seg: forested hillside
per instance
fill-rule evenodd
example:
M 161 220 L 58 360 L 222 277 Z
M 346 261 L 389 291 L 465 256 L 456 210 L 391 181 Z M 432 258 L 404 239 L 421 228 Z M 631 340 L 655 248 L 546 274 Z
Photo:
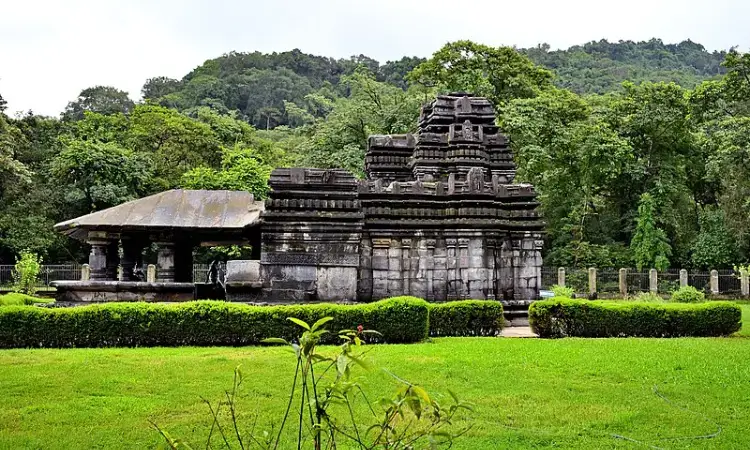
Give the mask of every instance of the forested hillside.
M 403 89 L 407 88 L 406 75 L 426 59 L 413 57 L 382 63 L 363 55 L 340 60 L 305 54 L 297 50 L 270 54 L 233 52 L 205 62 L 180 80 L 157 77 L 147 80 L 142 92 L 144 98 L 154 100 L 163 105 L 183 110 L 206 105 L 223 112 L 238 111 L 241 118 L 259 128 L 267 129 L 280 125 L 300 125 L 299 118 L 291 117 L 286 105 L 289 101 L 299 106 L 310 106 L 309 95 L 318 95 L 329 99 L 348 95 L 348 88 L 341 78 L 353 73 L 356 67 L 364 67 L 378 80 Z M 666 45 L 656 38 L 646 42 L 624 41 L 612 44 L 604 40 L 570 48 L 566 50 L 550 51 L 547 43 L 531 49 L 519 49 L 534 62 L 553 71 L 556 85 L 580 94 L 604 93 L 621 89 L 622 82 L 662 81 L 675 82 L 683 87 L 692 88 L 704 80 L 721 74 L 725 52 L 707 52 L 703 46 L 690 41 Z M 315 117 L 323 117 L 326 111 L 314 108 L 312 112 Z
M 750 170 L 747 166 L 750 131 L 750 56 L 733 52 L 709 53 L 692 41 L 668 46 L 655 39 L 647 42 L 594 42 L 567 50 L 495 48 L 467 41 L 449 43 L 427 59 L 407 57 L 382 64 L 363 55 L 341 60 L 303 54 L 297 50 L 283 53 L 230 53 L 202 64 L 180 80 L 154 76 L 143 84 L 143 101 L 137 102 L 115 87 L 96 86 L 83 90 L 59 118 L 0 115 L 0 262 L 10 263 L 22 249 L 40 253 L 47 262 L 83 260 L 87 249 L 51 231 L 53 223 L 174 187 L 248 190 L 262 198 L 267 192 L 266 181 L 273 168 L 282 166 L 345 167 L 361 176 L 367 135 L 414 131 L 420 105 L 440 92 L 462 90 L 489 97 L 498 111 L 500 125 L 510 134 L 519 169 L 518 180 L 536 184 L 548 226 L 545 262 L 556 266 L 727 267 L 750 260 L 750 236 L 746 225 L 750 216 Z
M 535 48 L 520 50 L 535 62 L 552 70 L 556 75 L 556 85 L 580 94 L 596 93 L 600 94 L 619 89 L 623 80 L 638 83 L 645 81 L 658 82 L 674 82 L 686 88 L 693 88 L 704 80 L 725 73 L 721 65 L 726 55 L 725 51 L 708 52 L 703 46 L 688 40 L 677 44 L 664 44 L 659 38 L 648 41 L 636 42 L 631 41 L 609 42 L 605 40 L 594 41 L 564 50 L 550 51 L 549 45 L 543 44 Z

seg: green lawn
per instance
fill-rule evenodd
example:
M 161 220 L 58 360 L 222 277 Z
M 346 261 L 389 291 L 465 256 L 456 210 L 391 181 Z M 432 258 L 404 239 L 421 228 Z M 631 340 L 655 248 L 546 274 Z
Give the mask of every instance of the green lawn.
M 559 340 L 468 338 L 445 338 L 422 344 L 372 346 L 368 357 L 373 363 L 440 394 L 450 389 L 477 406 L 472 430 L 455 444 L 456 449 L 537 448 L 649 448 L 614 436 L 620 435 L 663 448 L 747 448 L 750 441 L 750 338 L 643 339 L 569 339 Z M 292 356 L 284 348 L 201 348 L 12 350 L 0 351 L 0 448 L 153 448 L 162 441 L 148 423 L 151 419 L 174 434 L 200 444 L 211 423 L 201 397 L 215 400 L 230 386 L 234 367 L 241 363 L 245 379 L 240 402 L 243 421 L 250 425 L 256 412 L 261 426 L 282 413 L 293 368 Z M 372 396 L 389 393 L 393 383 L 386 374 L 374 370 L 365 381 Z M 709 440 L 684 438 L 715 433 L 721 425 L 719 436 Z M 744 318 L 750 325 L 750 305 L 744 305 Z M 654 394 L 654 386 L 671 402 Z M 376 392 L 378 386 L 390 388 L 385 392 Z M 742 334 L 750 337 L 750 326 Z

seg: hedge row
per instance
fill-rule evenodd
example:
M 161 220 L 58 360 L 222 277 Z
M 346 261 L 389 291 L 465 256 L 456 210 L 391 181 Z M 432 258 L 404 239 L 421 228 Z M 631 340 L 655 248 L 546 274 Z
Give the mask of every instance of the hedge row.
M 324 336 L 324 343 L 340 343 L 336 332 L 342 329 L 356 329 L 359 325 L 382 333 L 381 341 L 392 343 L 416 342 L 427 338 L 429 313 L 427 301 L 411 298 L 398 298 L 360 305 L 310 304 L 306 305 L 254 306 L 224 302 L 202 301 L 173 305 L 145 303 L 116 303 L 67 308 L 51 309 L 27 306 L 0 307 L 0 348 L 36 347 L 53 347 L 168 346 L 192 345 L 197 346 L 228 345 L 233 346 L 259 344 L 264 338 L 277 337 L 292 340 L 299 336 L 301 329 L 286 318 L 295 317 L 310 323 L 327 316 L 335 318 L 325 327 L 333 332 Z
M 225 302 L 203 301 L 172 305 L 145 303 L 114 303 L 68 308 L 43 308 L 27 306 L 10 306 L 0 308 L 0 348 L 50 347 L 176 346 L 185 345 L 203 346 L 222 345 L 237 346 L 258 344 L 265 338 L 278 337 L 293 341 L 302 332 L 298 326 L 287 320 L 288 316 L 298 318 L 311 324 L 323 317 L 330 316 L 334 319 L 325 326 L 331 332 L 324 337 L 324 343 L 340 343 L 336 332 L 342 329 L 354 329 L 361 325 L 366 329 L 376 330 L 383 335 L 375 341 L 391 343 L 404 343 L 421 341 L 428 336 L 485 336 L 497 334 L 502 326 L 502 306 L 496 301 L 464 301 L 433 305 L 415 297 L 398 297 L 373 303 L 356 305 L 317 304 L 270 306 L 252 306 Z M 428 328 L 432 316 L 434 329 Z
M 711 302 L 698 304 L 621 302 L 560 299 L 533 302 L 529 310 L 529 319 L 532 330 L 541 337 L 623 337 L 627 336 L 644 337 L 724 336 L 729 335 L 739 330 L 741 326 L 741 309 L 738 305 L 727 302 Z
M 504 325 L 503 308 L 501 303 L 497 301 L 468 300 L 443 303 L 430 303 L 429 308 L 429 335 L 434 337 L 457 336 L 495 336 L 499 334 Z

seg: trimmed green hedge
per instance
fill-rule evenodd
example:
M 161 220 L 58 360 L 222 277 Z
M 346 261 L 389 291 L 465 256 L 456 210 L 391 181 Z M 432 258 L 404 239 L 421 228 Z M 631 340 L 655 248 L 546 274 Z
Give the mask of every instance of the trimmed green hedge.
M 741 309 L 738 305 L 728 302 L 711 302 L 696 304 L 662 303 L 658 304 L 652 303 L 552 299 L 532 303 L 529 310 L 529 319 L 532 330 L 541 337 L 623 337 L 627 336 L 646 337 L 721 336 L 729 335 L 741 329 Z
M 429 318 L 430 322 L 429 335 L 434 337 L 449 336 L 497 336 L 504 326 L 503 307 L 499 301 L 467 300 L 442 303 L 430 303 L 429 308 L 430 312 Z
M 428 302 L 408 296 L 359 305 L 316 304 L 273 306 L 253 306 L 223 302 L 203 301 L 172 305 L 141 303 L 116 303 L 67 308 L 50 309 L 30 306 L 10 306 L 0 308 L 0 348 L 49 347 L 175 346 L 186 345 L 201 346 L 224 345 L 235 346 L 257 344 L 264 338 L 277 337 L 292 340 L 298 337 L 301 329 L 286 319 L 294 316 L 311 324 L 323 317 L 330 316 L 335 319 L 325 326 L 331 332 L 324 336 L 323 343 L 340 343 L 337 332 L 342 329 L 355 329 L 359 325 L 382 333 L 381 341 L 391 343 L 419 342 L 428 336 L 429 316 Z

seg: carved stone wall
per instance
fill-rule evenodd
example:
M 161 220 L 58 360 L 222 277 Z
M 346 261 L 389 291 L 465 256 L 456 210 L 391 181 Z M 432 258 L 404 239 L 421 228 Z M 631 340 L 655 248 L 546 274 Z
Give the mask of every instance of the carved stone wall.
M 488 100 L 460 93 L 440 97 L 422 108 L 417 135 L 370 136 L 366 158 L 367 180 L 358 181 L 344 170 L 276 169 L 270 180 L 272 191 L 264 212 L 261 272 L 265 291 L 278 300 L 368 301 L 398 295 L 411 295 L 435 301 L 470 298 L 525 300 L 537 298 L 541 280 L 541 232 L 543 223 L 537 211 L 536 193 L 530 184 L 513 184 L 515 169 L 507 138 L 498 130 L 493 109 Z
M 295 169 L 274 169 L 269 183 L 272 191 L 263 214 L 261 253 L 261 276 L 264 294 L 269 298 L 282 301 L 347 301 L 356 298 L 357 284 L 363 217 L 357 195 L 357 181 L 351 173 L 341 170 Z

